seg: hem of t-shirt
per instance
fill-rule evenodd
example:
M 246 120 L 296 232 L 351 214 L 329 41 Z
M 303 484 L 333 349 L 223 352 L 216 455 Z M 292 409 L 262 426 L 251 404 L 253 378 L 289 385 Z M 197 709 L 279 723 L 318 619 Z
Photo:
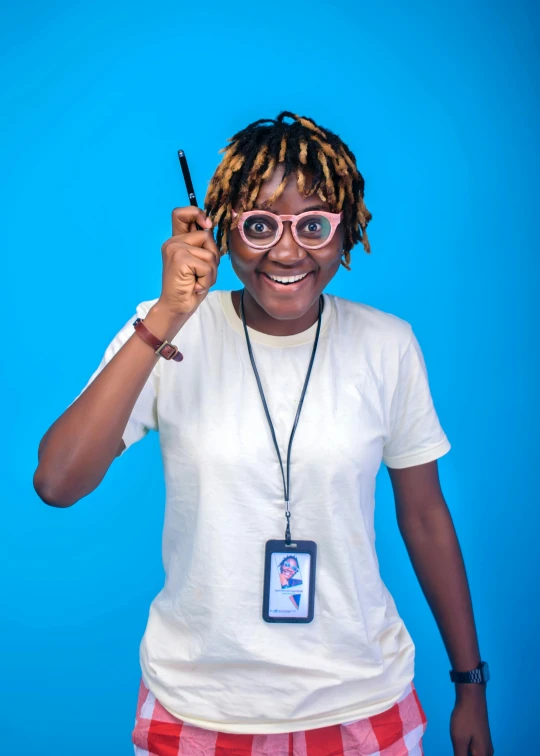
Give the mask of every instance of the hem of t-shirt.
M 274 347 L 285 347 L 296 346 L 313 342 L 317 328 L 317 321 L 310 328 L 299 333 L 285 336 L 277 336 L 260 332 L 248 326 L 248 333 L 251 341 Z M 232 300 L 232 290 L 221 290 L 217 292 L 227 321 L 238 334 L 245 338 L 243 322 L 236 312 Z M 333 317 L 335 305 L 332 296 L 323 292 L 324 304 L 321 326 L 321 335 L 326 331 Z
M 411 454 L 401 455 L 393 457 L 383 457 L 383 461 L 386 466 L 395 469 L 401 469 L 429 462 L 439 458 L 446 454 L 452 448 L 449 440 L 446 438 L 433 446 Z
M 343 715 L 337 714 L 319 717 L 315 720 L 304 720 L 258 724 L 253 723 L 239 724 L 232 724 L 207 720 L 201 720 L 180 715 L 163 703 L 163 698 L 158 696 L 148 683 L 141 667 L 141 677 L 146 688 L 151 691 L 156 699 L 160 704 L 170 715 L 184 723 L 207 730 L 224 732 L 232 734 L 266 735 L 308 731 L 343 724 L 350 724 L 379 715 L 389 710 L 400 700 L 407 689 L 413 682 L 415 674 L 414 670 L 406 678 L 406 682 L 401 681 L 397 692 L 380 702 L 367 707 L 363 705 L 355 710 L 350 710 L 347 714 L 347 718 L 343 720 Z

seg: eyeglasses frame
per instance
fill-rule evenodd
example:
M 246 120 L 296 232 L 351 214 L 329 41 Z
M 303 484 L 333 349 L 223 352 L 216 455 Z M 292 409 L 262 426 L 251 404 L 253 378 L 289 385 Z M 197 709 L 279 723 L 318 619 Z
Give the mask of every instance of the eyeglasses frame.
M 336 230 L 343 218 L 343 212 L 335 213 L 319 210 L 306 211 L 302 213 L 295 215 L 288 214 L 280 215 L 264 210 L 251 210 L 240 213 L 241 219 L 238 225 L 238 229 L 243 240 L 247 245 L 253 249 L 262 250 L 269 249 L 277 244 L 282 237 L 284 225 L 284 221 L 290 221 L 292 235 L 297 244 L 307 250 L 317 250 L 329 244 L 335 234 Z M 276 220 L 278 225 L 278 235 L 272 243 L 267 245 L 255 246 L 248 241 L 244 233 L 243 225 L 246 219 L 255 215 L 264 215 L 269 216 Z M 297 224 L 302 217 L 312 215 L 315 213 L 320 214 L 330 222 L 331 228 L 329 236 L 322 244 L 314 246 L 309 246 L 302 243 L 298 238 L 296 232 L 296 228 Z M 232 210 L 232 215 L 234 219 L 239 215 L 236 211 Z
M 290 569 L 290 570 L 295 572 L 295 573 L 299 571 L 299 566 L 295 567 L 291 567 L 290 565 L 285 566 L 287 565 L 282 564 L 281 567 L 282 571 L 284 569 Z

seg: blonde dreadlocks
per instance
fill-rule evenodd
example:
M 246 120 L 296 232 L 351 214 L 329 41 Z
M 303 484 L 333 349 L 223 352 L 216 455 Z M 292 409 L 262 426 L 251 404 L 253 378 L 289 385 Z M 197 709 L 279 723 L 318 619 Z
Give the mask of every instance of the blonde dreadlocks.
M 350 271 L 350 250 L 360 240 L 367 254 L 371 251 L 366 229 L 372 217 L 364 202 L 364 180 L 357 168 L 354 155 L 343 141 L 334 133 L 316 125 L 313 120 L 284 110 L 274 119 L 261 119 L 252 123 L 229 139 L 229 145 L 219 151 L 225 155 L 210 181 L 204 204 L 206 213 L 217 227 L 217 243 L 222 255 L 227 251 L 229 231 L 238 225 L 239 216 L 232 220 L 232 208 L 239 203 L 239 213 L 252 209 L 262 184 L 280 163 L 285 164 L 281 182 L 272 195 L 260 208 L 265 210 L 281 195 L 291 172 L 296 172 L 298 190 L 304 198 L 316 193 L 323 202 L 328 202 L 333 212 L 343 212 L 344 244 L 342 265 Z M 293 123 L 284 123 L 286 117 L 293 119 Z M 312 180 L 308 186 L 308 173 Z

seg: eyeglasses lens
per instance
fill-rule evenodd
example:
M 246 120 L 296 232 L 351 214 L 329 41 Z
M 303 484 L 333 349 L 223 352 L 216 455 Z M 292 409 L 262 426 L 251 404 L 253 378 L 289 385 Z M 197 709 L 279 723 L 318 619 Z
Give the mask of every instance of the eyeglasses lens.
M 262 216 L 253 215 L 246 220 L 243 225 L 244 234 L 249 243 L 254 246 L 265 246 L 271 244 L 277 236 L 278 232 L 278 224 L 272 217 L 261 215 Z
M 302 218 L 297 225 L 296 231 L 301 242 L 307 246 L 319 246 L 329 237 L 331 230 L 331 225 L 327 218 L 319 214 L 315 214 Z

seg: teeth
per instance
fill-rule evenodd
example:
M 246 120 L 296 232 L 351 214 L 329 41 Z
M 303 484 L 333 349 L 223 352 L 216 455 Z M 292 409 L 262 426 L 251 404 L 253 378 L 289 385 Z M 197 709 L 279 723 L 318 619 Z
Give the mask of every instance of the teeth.
M 280 283 L 291 283 L 299 281 L 306 277 L 308 273 L 296 276 L 286 277 L 279 277 L 266 274 L 273 280 Z

